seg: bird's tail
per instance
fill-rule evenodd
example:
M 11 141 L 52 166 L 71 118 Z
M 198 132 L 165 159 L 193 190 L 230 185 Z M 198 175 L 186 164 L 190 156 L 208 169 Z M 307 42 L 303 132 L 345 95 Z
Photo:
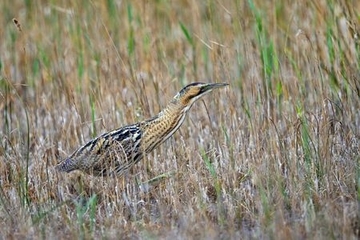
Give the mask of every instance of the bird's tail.
M 66 172 L 68 173 L 74 170 L 75 170 L 75 166 L 74 161 L 70 158 L 68 158 L 66 159 L 58 164 L 58 165 L 55 166 L 55 168 L 57 171 Z

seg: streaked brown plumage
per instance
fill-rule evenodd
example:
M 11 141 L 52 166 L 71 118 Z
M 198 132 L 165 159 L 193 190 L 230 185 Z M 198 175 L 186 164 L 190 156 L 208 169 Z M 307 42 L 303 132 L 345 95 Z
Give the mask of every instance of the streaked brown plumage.
M 98 176 L 121 175 L 139 161 L 147 154 L 167 139 L 181 126 L 188 111 L 194 102 L 207 93 L 211 92 L 214 89 L 229 85 L 225 83 L 192 83 L 183 88 L 173 99 L 164 110 L 154 117 L 135 124 L 122 127 L 106 133 L 90 141 L 80 148 L 67 158 L 56 166 L 57 170 L 66 172 L 70 172 L 74 170 L 80 170 L 86 173 Z

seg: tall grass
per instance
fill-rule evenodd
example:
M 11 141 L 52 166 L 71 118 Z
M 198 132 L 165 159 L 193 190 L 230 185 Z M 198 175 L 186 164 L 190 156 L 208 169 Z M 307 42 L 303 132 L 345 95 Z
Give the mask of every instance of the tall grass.
M 284 1 L 212 1 L 100 1 L 56 2 L 5 0 L 0 3 L 0 143 L 0 238 L 106 238 L 110 239 L 127 238 L 143 239 L 154 238 L 235 239 L 269 238 L 284 239 L 358 239 L 360 235 L 360 166 L 360 88 L 358 24 L 360 4 L 356 1 L 307 1 L 303 3 Z M 109 130 L 155 115 L 185 85 L 194 81 L 229 82 L 229 87 L 213 93 L 194 105 L 180 130 L 171 138 L 121 178 L 96 178 L 77 172 L 67 174 L 55 172 L 54 165 L 88 140 Z

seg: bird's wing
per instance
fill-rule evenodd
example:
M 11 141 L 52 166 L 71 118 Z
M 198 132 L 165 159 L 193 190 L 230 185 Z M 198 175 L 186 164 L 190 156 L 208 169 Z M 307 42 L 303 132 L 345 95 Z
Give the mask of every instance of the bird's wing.
M 141 138 L 142 132 L 138 125 L 130 125 L 125 127 L 113 130 L 98 137 L 90 141 L 73 153 L 69 158 L 73 161 L 77 162 L 78 168 L 95 175 L 107 175 L 114 171 L 121 173 L 126 170 L 138 161 L 142 157 L 141 148 Z

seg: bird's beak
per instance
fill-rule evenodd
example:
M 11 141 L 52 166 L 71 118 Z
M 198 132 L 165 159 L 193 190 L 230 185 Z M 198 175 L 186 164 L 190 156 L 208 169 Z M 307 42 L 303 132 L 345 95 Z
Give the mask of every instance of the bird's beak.
M 219 88 L 220 88 L 230 85 L 227 83 L 211 83 L 204 85 L 201 90 L 203 92 L 207 92 L 214 89 Z

